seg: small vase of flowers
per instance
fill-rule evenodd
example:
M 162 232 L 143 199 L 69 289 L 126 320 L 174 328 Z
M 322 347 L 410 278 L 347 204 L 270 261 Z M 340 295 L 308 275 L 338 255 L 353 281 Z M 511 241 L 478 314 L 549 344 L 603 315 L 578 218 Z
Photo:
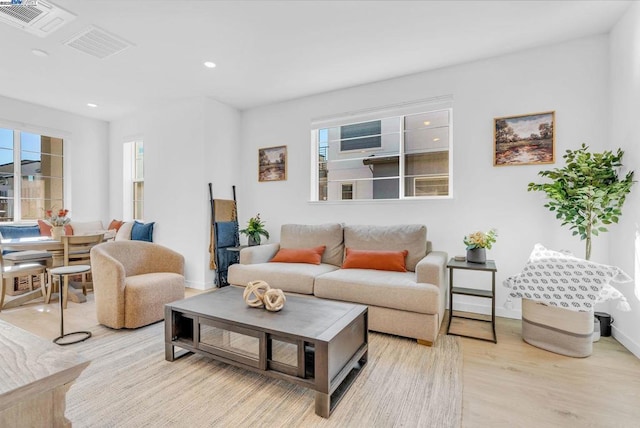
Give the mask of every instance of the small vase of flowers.
M 478 231 L 465 236 L 463 241 L 466 246 L 467 254 L 466 258 L 468 262 L 477 263 L 486 263 L 486 249 L 491 249 L 492 244 L 496 242 L 497 232 L 494 228 L 487 232 Z
M 60 240 L 60 237 L 65 234 L 65 227 L 71 220 L 67 215 L 69 210 L 65 209 L 61 209 L 56 213 L 54 213 L 53 210 L 47 210 L 45 220 L 52 226 L 51 233 L 52 238 L 56 240 Z

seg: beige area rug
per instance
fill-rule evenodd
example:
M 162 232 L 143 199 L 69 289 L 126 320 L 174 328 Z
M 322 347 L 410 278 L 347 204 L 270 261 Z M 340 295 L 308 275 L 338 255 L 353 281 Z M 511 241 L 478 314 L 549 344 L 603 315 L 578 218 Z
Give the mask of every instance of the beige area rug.
M 461 423 L 462 393 L 462 355 L 459 338 L 451 336 L 441 336 L 433 347 L 422 346 L 411 340 L 388 335 L 370 333 L 369 362 L 328 420 L 317 416 L 314 407 L 314 391 L 247 371 L 194 354 L 169 363 L 164 359 L 163 322 L 133 331 L 118 331 L 99 326 L 93 328 L 93 337 L 87 341 L 67 348 L 77 351 L 92 361 L 68 392 L 66 416 L 76 427 L 336 427 L 459 427 Z

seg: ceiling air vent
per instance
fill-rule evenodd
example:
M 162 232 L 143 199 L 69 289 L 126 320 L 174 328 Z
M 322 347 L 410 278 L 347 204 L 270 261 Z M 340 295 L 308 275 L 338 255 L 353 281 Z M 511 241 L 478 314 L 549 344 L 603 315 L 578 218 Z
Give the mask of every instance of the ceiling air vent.
M 91 26 L 84 30 L 67 41 L 63 43 L 86 54 L 102 59 L 106 58 L 122 51 L 132 46 L 130 42 L 109 33 L 104 30 Z
M 59 28 L 75 19 L 77 16 L 47 1 L 40 0 L 34 5 L 13 5 L 0 7 L 0 21 L 41 37 L 46 37 Z

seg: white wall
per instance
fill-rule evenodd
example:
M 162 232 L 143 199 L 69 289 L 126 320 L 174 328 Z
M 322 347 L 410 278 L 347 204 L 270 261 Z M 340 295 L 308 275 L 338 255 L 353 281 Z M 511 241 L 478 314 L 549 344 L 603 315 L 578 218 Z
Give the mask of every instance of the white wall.
M 209 263 L 208 249 L 209 245 L 209 233 L 211 222 L 211 215 L 207 183 L 212 183 L 213 195 L 214 199 L 233 199 L 232 186 L 237 185 L 239 174 L 240 165 L 247 161 L 246 157 L 241 158 L 239 142 L 240 136 L 240 112 L 220 102 L 210 99 L 205 99 L 205 139 L 203 160 L 204 164 L 204 179 L 202 184 L 200 200 L 203 206 L 203 225 L 205 241 L 202 252 L 206 283 L 208 286 L 213 284 L 214 272 L 208 269 Z
M 145 222 L 154 222 L 154 242 L 170 247 L 185 256 L 185 275 L 188 286 L 201 289 L 213 287 L 213 274 L 209 269 L 208 260 L 209 228 L 210 220 L 207 185 L 209 181 L 225 186 L 233 180 L 235 168 L 236 159 L 215 158 L 222 153 L 222 157 L 234 152 L 237 140 L 238 111 L 215 101 L 200 97 L 173 102 L 142 111 L 111 123 L 110 132 L 111 186 L 110 190 L 111 216 L 120 219 L 123 215 L 122 152 L 124 143 L 140 137 L 144 142 L 144 155 L 145 185 L 144 210 Z
M 537 171 L 561 166 L 564 151 L 586 142 L 595 150 L 602 150 L 609 138 L 608 77 L 608 36 L 598 36 L 572 42 L 370 84 L 245 111 L 242 116 L 242 156 L 239 192 L 239 212 L 241 225 L 258 211 L 272 236 L 270 242 L 278 241 L 280 226 L 285 223 L 311 223 L 334 222 L 369 224 L 422 223 L 428 226 L 428 236 L 435 249 L 447 251 L 449 255 L 464 254 L 463 235 L 474 231 L 498 228 L 500 237 L 488 257 L 496 259 L 498 268 L 497 307 L 498 315 L 519 317 L 520 305 L 516 302 L 516 311 L 507 311 L 502 307 L 507 295 L 501 280 L 521 270 L 534 244 L 538 242 L 555 249 L 568 249 L 580 255 L 584 254 L 583 242 L 576 239 L 544 207 L 544 195 L 526 192 L 527 183 L 538 180 Z M 453 163 L 454 197 L 449 200 L 387 202 L 309 203 L 310 127 L 311 119 L 439 96 L 453 94 Z M 550 111 L 556 111 L 556 165 L 493 167 L 493 149 L 492 130 L 494 117 Z M 257 148 L 287 145 L 289 158 L 288 180 L 279 182 L 257 182 Z M 592 259 L 608 262 L 607 238 L 595 238 Z M 466 304 L 479 304 L 486 309 L 486 302 L 466 300 Z
M 109 217 L 108 192 L 109 184 L 108 123 L 37 105 L 0 96 L 0 126 L 21 129 L 50 136 L 63 138 L 65 146 L 65 208 L 69 209 L 72 220 L 81 221 L 102 220 L 103 224 L 108 225 Z
M 640 178 L 640 110 L 640 4 L 634 2 L 626 14 L 616 26 L 610 35 L 611 105 L 611 134 L 607 139 L 610 149 L 622 148 L 625 152 L 623 160 L 628 169 L 635 169 L 635 180 Z M 632 308 L 631 312 L 621 312 L 611 305 L 611 313 L 614 319 L 613 336 L 640 358 L 640 289 L 640 190 L 637 183 L 626 201 L 619 225 L 611 232 L 611 258 L 614 263 L 635 278 L 635 282 L 616 286 L 620 291 L 624 293 Z

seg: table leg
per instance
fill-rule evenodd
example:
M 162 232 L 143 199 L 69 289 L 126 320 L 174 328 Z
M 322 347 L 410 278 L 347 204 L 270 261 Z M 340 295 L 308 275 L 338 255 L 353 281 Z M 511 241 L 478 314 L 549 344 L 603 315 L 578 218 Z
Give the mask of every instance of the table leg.
M 446 334 L 449 334 L 451 323 L 453 316 L 453 294 L 452 290 L 453 286 L 453 270 L 451 267 L 449 270 L 449 317 Z
M 65 300 L 64 296 L 66 287 L 64 287 L 64 275 L 59 275 L 60 297 L 60 336 L 54 339 L 53 338 L 53 342 L 61 346 L 68 345 L 84 341 L 91 337 L 92 333 L 88 331 L 78 331 L 64 334 L 64 312 Z M 78 339 L 70 341 L 66 341 L 62 342 L 65 338 L 74 335 L 81 335 Z
M 63 280 L 62 276 L 59 277 L 60 291 L 60 300 L 59 298 L 60 304 L 60 338 L 64 337 L 64 304 L 62 294 L 63 296 L 62 289 L 62 280 Z
M 330 395 L 325 393 L 316 391 L 315 396 L 315 413 L 320 416 L 326 418 L 330 417 Z

